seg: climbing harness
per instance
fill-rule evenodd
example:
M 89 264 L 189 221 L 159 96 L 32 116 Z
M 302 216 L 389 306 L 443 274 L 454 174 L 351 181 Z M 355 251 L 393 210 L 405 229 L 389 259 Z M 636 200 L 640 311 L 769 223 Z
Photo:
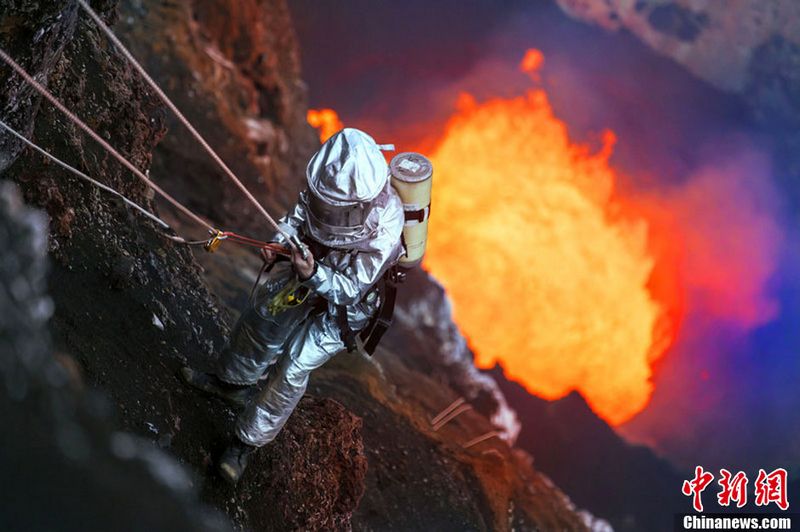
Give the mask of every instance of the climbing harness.
M 380 341 L 392 324 L 397 292 L 397 286 L 405 281 L 406 277 L 406 273 L 402 271 L 400 266 L 394 266 L 383 276 L 378 285 L 378 297 L 380 297 L 380 305 L 377 311 L 366 327 L 359 334 L 359 338 L 363 345 L 363 349 L 367 354 L 372 355 Z
M 388 270 L 378 281 L 374 287 L 364 297 L 365 299 L 377 297 L 380 302 L 378 309 L 364 328 L 359 332 L 353 331 L 349 324 L 347 313 L 347 307 L 343 305 L 337 306 L 337 324 L 341 332 L 342 340 L 349 353 L 360 350 L 369 355 L 373 355 L 380 341 L 392 324 L 397 292 L 397 285 L 405 281 L 406 275 L 399 266 L 395 265 Z

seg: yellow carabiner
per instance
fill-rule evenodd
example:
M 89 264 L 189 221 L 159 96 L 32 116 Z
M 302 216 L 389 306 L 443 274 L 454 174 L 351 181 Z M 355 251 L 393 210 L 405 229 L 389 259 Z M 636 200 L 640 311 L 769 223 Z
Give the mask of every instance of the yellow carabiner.
M 205 243 L 204 248 L 207 252 L 212 253 L 216 251 L 219 247 L 224 239 L 227 238 L 220 230 L 215 230 L 215 232 L 212 232 L 212 237 Z

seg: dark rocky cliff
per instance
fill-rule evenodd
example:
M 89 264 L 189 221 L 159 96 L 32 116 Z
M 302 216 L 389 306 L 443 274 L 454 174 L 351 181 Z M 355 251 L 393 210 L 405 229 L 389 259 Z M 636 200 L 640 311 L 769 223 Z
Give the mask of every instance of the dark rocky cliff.
M 498 366 L 488 372 L 495 378 L 509 402 L 520 414 L 522 428 L 516 445 L 536 457 L 536 465 L 545 472 L 581 506 L 608 520 L 616 531 L 667 531 L 673 529 L 673 515 L 687 510 L 686 498 L 680 491 L 684 479 L 690 477 L 688 472 L 678 471 L 668 462 L 646 447 L 629 444 L 592 411 L 584 399 L 576 391 L 557 401 L 549 401 L 531 395 L 520 385 L 505 378 L 502 368 Z
M 568 15 L 611 31 L 627 30 L 659 53 L 672 59 L 700 78 L 725 91 L 739 95 L 749 108 L 754 122 L 770 134 L 777 148 L 776 153 L 780 169 L 777 173 L 786 184 L 795 183 L 800 175 L 800 87 L 800 6 L 795 0 L 774 0 L 770 2 L 755 0 L 694 2 L 690 0 L 638 1 L 634 2 L 611 0 L 557 0 L 558 4 Z M 800 204 L 800 196 L 791 185 L 789 191 L 794 206 Z
M 120 18 L 117 29 L 134 54 L 167 91 L 225 161 L 270 212 L 283 213 L 297 197 L 309 156 L 319 144 L 317 134 L 306 122 L 306 88 L 300 77 L 299 52 L 287 7 L 283 0 L 217 0 L 174 2 L 123 0 L 120 4 Z M 171 134 L 165 137 L 154 153 L 152 173 L 168 180 L 168 187 L 179 199 L 223 225 L 265 238 L 271 235 L 271 230 L 252 206 L 222 173 L 184 128 L 170 114 L 167 118 Z
M 0 416 L 4 427 L 0 450 L 0 469 L 5 487 L 0 498 L 0 527 L 4 530 L 156 530 L 230 530 L 222 515 L 200 505 L 190 478 L 174 459 L 147 440 L 119 430 L 112 414 L 114 409 L 102 395 L 84 388 L 76 366 L 64 353 L 53 353 L 46 324 L 54 307 L 46 293 L 47 218 L 25 206 L 14 184 L 3 180 L 0 184 L 0 232 L 7 241 L 0 262 Z
M 94 475 L 74 528 L 100 522 L 116 528 L 181 529 L 220 526 L 196 500 L 225 512 L 234 526 L 257 530 L 315 529 L 582 530 L 590 523 L 549 480 L 536 471 L 529 456 L 496 438 L 465 449 L 464 443 L 510 420 L 501 394 L 477 375 L 451 321 L 442 291 L 418 271 L 406 291 L 397 328 L 373 359 L 342 353 L 313 376 L 309 392 L 279 438 L 261 452 L 237 489 L 226 488 L 214 475 L 212 466 L 228 439 L 236 412 L 183 387 L 175 375 L 182 362 L 209 367 L 246 295 L 259 263 L 254 254 L 226 244 L 216 255 L 195 254 L 165 238 L 152 223 L 1 135 L 0 168 L 4 180 L 17 181 L 26 201 L 50 215 L 50 292 L 55 308 L 50 324 L 54 347 L 37 346 L 41 355 L 71 375 L 71 397 L 99 388 L 109 399 L 117 421 L 106 420 L 96 443 L 78 459 L 58 444 L 58 434 L 32 403 L 32 388 L 21 391 L 22 400 L 3 410 L 3 425 L 29 419 L 38 422 L 36 430 L 17 430 L 1 459 L 11 462 L 27 446 L 42 450 L 29 460 L 59 464 L 65 483 L 52 485 L 22 474 L 14 482 L 29 500 L 66 498 L 48 517 L 59 520 L 71 493 L 88 485 L 68 470 L 79 466 Z M 125 2 L 119 15 L 114 1 L 92 2 L 106 19 L 115 23 L 165 88 L 272 212 L 279 213 L 294 197 L 301 184 L 304 162 L 316 145 L 312 131 L 304 124 L 304 94 L 290 21 L 283 1 L 219 1 L 211 2 Z M 0 9 L 0 45 L 132 162 L 222 227 L 248 230 L 258 238 L 269 232 L 180 127 L 175 125 L 129 67 L 72 2 L 11 2 Z M 201 233 L 154 202 L 148 190 L 5 68 L 0 70 L 0 117 L 58 156 L 170 219 L 182 235 Z M 131 444 L 115 450 L 107 436 L 112 432 L 124 441 L 146 442 L 143 452 L 159 458 L 155 465 L 114 469 Z M 476 406 L 439 431 L 431 430 L 429 418 L 461 395 Z M 146 472 L 174 468 L 170 454 L 192 473 L 181 484 L 163 487 Z M 126 520 L 125 503 L 135 496 L 141 522 Z M 44 394 L 57 394 L 42 368 L 35 377 Z M 25 513 L 14 523 L 25 528 L 48 528 Z M 47 414 L 68 421 L 69 415 L 56 410 Z M 10 353 L 23 357 L 15 343 Z M 8 502 L 0 515 L 11 515 Z M 100 489 L 110 482 L 117 490 Z

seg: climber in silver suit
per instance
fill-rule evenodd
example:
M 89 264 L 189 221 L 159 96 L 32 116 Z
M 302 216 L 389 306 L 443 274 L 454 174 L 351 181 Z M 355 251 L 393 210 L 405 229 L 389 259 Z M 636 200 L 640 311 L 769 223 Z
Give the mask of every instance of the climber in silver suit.
M 365 327 L 380 305 L 376 284 L 388 269 L 395 265 L 404 252 L 401 241 L 404 219 L 402 202 L 390 183 L 388 166 L 380 148 L 370 136 L 356 129 L 344 129 L 330 138 L 312 158 L 307 167 L 308 190 L 303 191 L 297 204 L 281 221 L 282 228 L 308 245 L 306 256 L 293 247 L 291 261 L 277 263 L 275 253 L 264 251 L 264 258 L 272 268 L 250 306 L 243 312 L 213 375 L 183 367 L 182 375 L 192 385 L 246 407 L 236 422 L 236 439 L 223 455 L 219 470 L 228 481 L 238 481 L 253 450 L 272 441 L 280 431 L 306 390 L 310 372 L 322 365 L 345 347 L 343 327 L 356 332 Z M 255 393 L 256 384 L 267 374 L 266 385 Z M 273 240 L 285 244 L 285 238 L 279 234 Z

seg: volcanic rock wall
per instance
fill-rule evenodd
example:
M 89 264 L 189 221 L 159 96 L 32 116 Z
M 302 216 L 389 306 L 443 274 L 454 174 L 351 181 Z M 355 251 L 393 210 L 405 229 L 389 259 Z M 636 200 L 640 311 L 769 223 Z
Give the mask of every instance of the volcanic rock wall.
M 5 485 L 0 501 L 0 528 L 7 530 L 167 529 L 174 530 L 229 530 L 221 516 L 200 505 L 190 478 L 174 459 L 145 440 L 115 430 L 108 403 L 98 395 L 84 390 L 78 374 L 63 354 L 52 354 L 46 323 L 54 307 L 46 294 L 46 272 L 47 221 L 45 217 L 24 205 L 15 184 L 3 180 L 0 184 L 0 233 L 7 242 L 0 263 L 0 416 L 4 427 L 0 453 L 0 467 Z
M 222 0 L 179 2 L 149 2 L 122 0 L 118 30 L 145 67 L 166 90 L 237 175 L 271 213 L 280 215 L 294 202 L 303 183 L 308 156 L 319 144 L 316 134 L 306 121 L 306 88 L 300 77 L 299 53 L 287 7 L 282 0 Z M 223 174 L 184 128 L 169 114 L 168 123 L 171 133 L 155 148 L 152 173 L 169 180 L 169 188 L 178 198 L 227 228 L 245 230 L 257 237 L 269 238 L 272 230 L 254 208 Z
M 792 75 L 791 71 L 774 64 L 762 66 L 763 54 L 782 41 L 787 49 L 800 46 L 800 6 L 791 0 L 778 0 L 770 2 L 751 0 L 732 2 L 724 0 L 701 1 L 691 0 L 642 0 L 638 1 L 558 0 L 559 5 L 570 15 L 613 31 L 627 28 L 651 47 L 683 64 L 698 76 L 725 90 L 740 92 L 761 82 L 758 72 L 766 66 L 772 76 Z
M 225 246 L 221 254 L 196 256 L 164 237 L 154 224 L 1 135 L 2 177 L 18 182 L 26 200 L 50 214 L 50 290 L 55 306 L 51 326 L 57 357 L 75 381 L 108 394 L 118 417 L 118 452 L 127 457 L 143 440 L 147 452 L 161 458 L 148 465 L 155 473 L 174 470 L 163 454 L 171 453 L 193 472 L 203 501 L 226 512 L 235 526 L 256 530 L 317 529 L 541 529 L 580 530 L 596 524 L 533 467 L 531 458 L 491 434 L 503 428 L 492 423 L 503 398 L 473 381 L 466 350 L 448 359 L 442 335 L 425 336 L 412 311 L 373 360 L 343 353 L 315 374 L 306 397 L 277 440 L 259 453 L 236 489 L 224 486 L 214 474 L 214 463 L 229 440 L 236 411 L 183 387 L 175 375 L 182 363 L 208 368 L 223 344 L 232 317 L 245 298 L 259 261 L 252 253 Z M 275 213 L 293 200 L 301 182 L 304 161 L 317 145 L 313 132 L 304 123 L 304 90 L 298 75 L 297 52 L 284 2 L 248 0 L 243 2 L 126 2 L 118 23 L 148 68 L 251 188 Z M 174 125 L 132 70 L 72 2 L 10 2 L 0 12 L 0 45 L 126 157 L 191 206 L 221 224 L 252 230 L 253 236 L 267 236 L 268 230 L 180 128 Z M 0 117 L 60 157 L 149 208 L 159 210 L 149 191 L 6 69 L 0 71 Z M 164 520 L 148 528 L 180 529 L 182 515 L 191 528 L 201 514 L 186 517 L 184 508 L 200 508 L 175 488 L 162 498 L 156 488 L 141 496 L 161 500 Z M 81 515 L 107 525 L 128 515 L 90 493 Z M 461 395 L 475 406 L 440 430 L 432 430 L 429 418 Z M 42 460 L 69 460 L 48 451 L 52 436 L 46 423 L 18 441 L 43 449 Z M 115 483 L 122 494 L 134 489 L 146 490 L 145 481 L 127 486 L 129 476 L 104 467 L 96 472 L 98 482 Z M 31 476 L 21 492 L 58 500 L 63 491 L 45 492 L 38 476 Z M 448 319 L 444 295 L 439 291 L 422 306 L 439 319 Z M 3 423 L 39 414 L 28 404 L 3 412 Z M 92 3 L 108 21 L 118 20 L 114 1 Z M 182 235 L 198 230 L 163 211 Z M 87 468 L 102 463 L 104 453 L 93 451 L 83 457 Z M 432 282 L 419 272 L 414 286 L 433 289 Z M 10 447 L 4 459 L 23 454 L 19 447 Z M 487 434 L 487 440 L 469 445 L 470 439 Z M 21 526 L 34 521 L 22 514 Z
M 569 15 L 612 31 L 628 30 L 658 52 L 672 58 L 700 78 L 721 89 L 741 95 L 750 107 L 754 117 L 765 129 L 773 130 L 781 150 L 786 172 L 795 180 L 800 174 L 800 158 L 796 155 L 800 146 L 800 27 L 800 3 L 790 0 L 748 0 L 733 2 L 722 0 L 639 0 L 635 2 L 616 0 L 558 0 L 558 4 Z
M 166 239 L 149 221 L 134 214 L 121 203 L 22 148 L 4 133 L 0 139 L 5 170 L 2 177 L 19 182 L 27 201 L 46 210 L 51 219 L 49 245 L 53 265 L 49 287 L 56 307 L 51 326 L 60 360 L 83 382 L 109 393 L 124 430 L 152 439 L 149 450 L 169 449 L 201 474 L 209 474 L 214 460 L 230 437 L 233 415 L 218 404 L 198 406 L 198 397 L 185 393 L 174 374 L 185 358 L 198 365 L 222 347 L 227 328 L 189 250 Z M 155 144 L 164 134 L 164 116 L 159 106 L 115 50 L 104 41 L 75 4 L 52 1 L 31 5 L 25 1 L 3 6 L 0 16 L 0 45 L 140 169 L 148 169 Z M 331 401 L 310 399 L 304 403 L 316 423 L 311 431 L 302 406 L 281 444 L 301 451 L 277 450 L 278 464 L 270 469 L 270 488 L 247 488 L 264 484 L 264 478 L 254 474 L 240 489 L 249 496 L 233 499 L 217 482 L 207 489 L 203 498 L 228 512 L 239 525 L 272 529 L 312 526 L 323 528 L 347 522 L 363 490 L 364 463 L 358 419 Z M 150 192 L 48 104 L 44 105 L 22 81 L 4 68 L 0 77 L 2 119 L 71 164 L 109 184 L 141 204 L 153 209 Z M 44 426 L 31 435 L 19 434 L 18 444 L 46 448 L 52 436 Z M 58 497 L 34 476 L 19 492 Z M 280 503 L 280 511 L 262 524 L 250 523 L 250 515 Z M 105 500 L 97 494 L 95 516 L 85 507 L 87 519 L 109 520 Z M 97 471 L 98 483 L 124 484 L 113 470 Z M 84 458 L 84 467 L 104 466 L 101 451 L 90 451 Z M 315 495 L 321 476 L 331 485 L 351 487 Z M 113 18 L 114 3 L 94 4 L 106 17 Z M 316 469 L 298 467 L 309 462 L 307 453 L 313 453 Z M 14 414 L 37 416 L 22 405 Z M 148 490 L 134 483 L 119 490 Z M 170 529 L 168 510 L 159 526 Z M 285 499 L 292 492 L 307 493 L 307 497 Z M 153 469 L 168 468 L 168 463 L 154 463 Z M 157 511 L 146 518 L 159 519 Z

